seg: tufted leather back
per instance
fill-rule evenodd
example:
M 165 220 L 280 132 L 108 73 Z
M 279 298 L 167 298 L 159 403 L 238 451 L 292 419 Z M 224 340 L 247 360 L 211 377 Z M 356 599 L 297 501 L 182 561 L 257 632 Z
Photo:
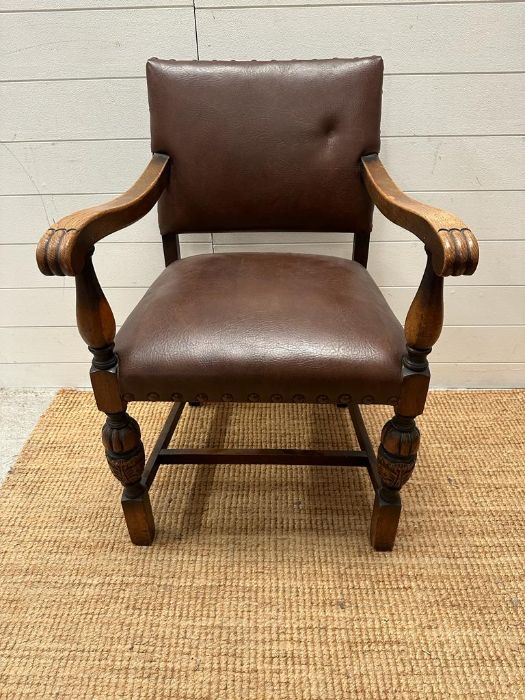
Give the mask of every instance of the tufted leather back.
M 370 232 L 373 206 L 360 177 L 360 156 L 379 151 L 383 63 L 380 57 L 303 61 L 239 62 L 186 62 L 152 59 L 146 64 L 151 123 L 152 152 L 168 153 L 172 161 L 169 186 L 159 201 L 159 220 L 162 235 L 179 232 L 253 230 L 338 231 Z

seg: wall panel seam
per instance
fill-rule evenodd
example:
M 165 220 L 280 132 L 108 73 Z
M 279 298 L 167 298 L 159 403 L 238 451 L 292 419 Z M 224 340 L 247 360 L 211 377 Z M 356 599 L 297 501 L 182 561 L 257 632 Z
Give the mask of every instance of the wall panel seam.
M 518 4 L 524 0 L 400 0 L 396 2 L 373 1 L 369 2 L 333 2 L 291 3 L 259 4 L 219 5 L 213 4 L 196 6 L 196 10 L 225 10 L 282 9 L 303 9 L 313 7 L 320 8 L 342 7 L 395 6 L 446 5 L 463 5 L 492 4 L 497 5 Z M 180 7 L 191 7 L 196 5 L 189 0 L 185 2 L 161 4 L 147 4 L 108 6 L 61 7 L 49 8 L 40 7 L 19 9 L 0 9 L 0 14 L 43 14 L 73 12 L 94 12 L 140 10 L 149 10 L 170 9 Z
M 107 80 L 145 80 L 144 74 L 126 76 L 119 75 L 111 76 L 89 76 L 44 78 L 8 79 L 0 79 L 0 84 L 44 82 L 61 82 L 84 81 Z M 399 76 L 418 76 L 467 75 L 521 75 L 525 73 L 523 70 L 501 70 L 497 71 L 434 71 L 412 72 L 385 72 L 384 76 L 394 77 Z
M 12 9 L 0 10 L 0 14 L 4 15 L 13 14 L 45 14 L 58 13 L 81 12 L 125 11 L 136 10 L 155 10 L 184 8 L 193 7 L 192 0 L 188 0 L 185 2 L 164 4 L 160 5 L 152 4 L 112 6 L 106 6 L 98 7 L 90 6 L 70 8 L 42 8 L 20 9 L 14 10 Z M 484 4 L 494 2 L 494 0 L 472 0 L 472 2 Z M 519 1 L 517 0 L 499 0 L 506 3 Z M 431 2 L 430 4 L 448 4 L 448 3 Z M 450 4 L 456 4 L 452 1 Z

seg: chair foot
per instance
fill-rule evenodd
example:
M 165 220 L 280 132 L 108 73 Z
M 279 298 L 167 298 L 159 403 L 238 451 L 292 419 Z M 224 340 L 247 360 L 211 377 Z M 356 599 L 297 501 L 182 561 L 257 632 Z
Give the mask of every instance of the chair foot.
M 370 541 L 373 548 L 377 551 L 391 551 L 394 545 L 401 512 L 401 499 L 398 491 L 394 491 L 386 488 L 382 488 L 376 492 L 371 521 L 370 532 Z
M 148 491 L 144 490 L 137 495 L 128 493 L 128 489 L 124 489 L 121 502 L 130 538 L 133 544 L 141 546 L 148 546 L 152 544 L 155 536 L 155 525 Z

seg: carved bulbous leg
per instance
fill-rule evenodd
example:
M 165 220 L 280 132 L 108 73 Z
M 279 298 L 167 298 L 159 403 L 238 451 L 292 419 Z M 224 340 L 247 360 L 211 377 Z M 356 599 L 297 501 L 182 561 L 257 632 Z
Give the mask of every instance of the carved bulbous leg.
M 420 438 L 420 434 L 413 418 L 397 415 L 386 423 L 382 431 L 380 444 L 377 457 L 377 469 L 381 482 L 380 488 L 376 494 L 372 517 L 370 537 L 373 548 L 382 551 L 389 551 L 393 549 L 401 510 L 401 502 L 399 491 L 410 477 L 415 466 Z
M 400 416 L 396 416 L 385 424 L 382 431 L 377 460 L 378 471 L 383 485 L 391 489 L 399 490 L 407 482 L 411 475 L 415 465 L 420 438 L 420 433 L 413 418 Z
M 113 474 L 123 485 L 130 495 L 136 495 L 142 474 L 145 462 L 144 448 L 141 439 L 140 429 L 137 422 L 125 412 L 121 412 L 114 414 L 108 414 L 106 422 L 102 430 L 102 440 L 105 448 L 107 461 Z
M 122 506 L 130 537 L 133 543 L 139 545 L 149 545 L 153 542 L 155 531 L 154 521 L 148 492 L 141 483 L 141 479 L 145 463 L 145 455 L 139 425 L 130 415 L 123 411 L 115 414 L 107 414 L 107 419 L 102 431 L 102 440 L 105 448 L 107 461 L 113 474 L 123 484 Z

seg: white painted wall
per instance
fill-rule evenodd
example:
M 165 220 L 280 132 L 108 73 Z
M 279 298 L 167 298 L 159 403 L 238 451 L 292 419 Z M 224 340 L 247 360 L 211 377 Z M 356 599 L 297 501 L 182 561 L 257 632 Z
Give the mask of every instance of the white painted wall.
M 305 58 L 381 54 L 385 60 L 382 158 L 403 188 L 424 200 L 456 212 L 470 225 L 480 239 L 481 263 L 473 278 L 448 278 L 446 292 L 446 327 L 431 357 L 434 386 L 516 386 L 525 384 L 525 275 L 523 115 L 525 111 L 523 65 L 524 3 L 475 0 L 463 2 L 304 0 L 196 0 L 196 8 L 186 0 L 0 0 L 0 386 L 43 386 L 86 385 L 89 355 L 75 328 L 73 279 L 41 277 L 34 260 L 35 244 L 49 223 L 65 214 L 107 198 L 129 186 L 149 158 L 148 119 L 144 66 L 147 57 L 221 59 Z M 154 212 L 142 221 L 99 244 L 94 264 L 120 324 L 164 265 Z M 423 273 L 424 255 L 421 243 L 376 214 L 369 268 L 401 320 Z M 236 250 L 292 250 L 351 256 L 351 241 L 341 234 L 260 234 L 204 234 L 184 237 L 183 254 Z

